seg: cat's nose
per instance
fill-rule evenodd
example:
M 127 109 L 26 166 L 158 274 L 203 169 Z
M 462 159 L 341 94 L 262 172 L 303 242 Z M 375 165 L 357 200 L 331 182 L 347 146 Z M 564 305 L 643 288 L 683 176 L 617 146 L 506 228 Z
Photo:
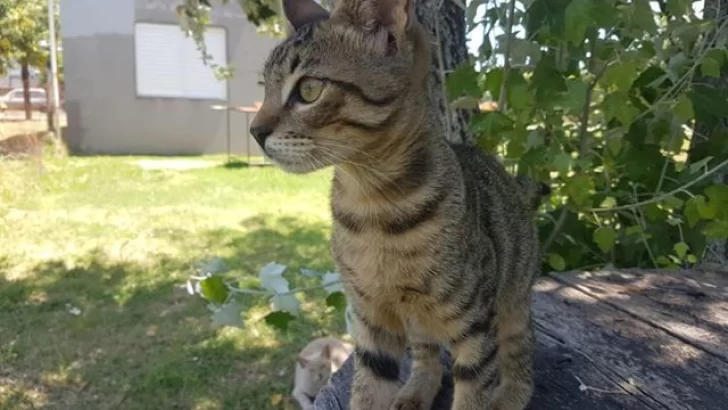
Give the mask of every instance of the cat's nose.
M 267 137 L 271 135 L 273 131 L 273 126 L 268 124 L 263 124 L 259 125 L 254 125 L 250 127 L 250 132 L 261 147 L 264 148 L 264 144 Z

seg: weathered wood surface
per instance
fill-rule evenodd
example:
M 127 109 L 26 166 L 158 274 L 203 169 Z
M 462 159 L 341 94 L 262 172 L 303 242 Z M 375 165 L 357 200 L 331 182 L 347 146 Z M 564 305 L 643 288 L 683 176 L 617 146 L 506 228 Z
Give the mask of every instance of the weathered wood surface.
M 622 270 L 596 272 L 553 274 L 538 281 L 534 288 L 533 305 L 539 347 L 535 359 L 536 391 L 528 410 L 728 410 L 728 276 L 690 271 L 659 271 L 655 272 Z M 319 396 L 315 405 L 317 410 L 345 410 L 349 395 L 352 366 L 351 357 Z M 433 410 L 448 410 L 452 395 L 452 385 L 449 356 L 443 352 L 442 360 L 448 370 Z M 405 361 L 402 379 L 408 377 L 409 357 Z

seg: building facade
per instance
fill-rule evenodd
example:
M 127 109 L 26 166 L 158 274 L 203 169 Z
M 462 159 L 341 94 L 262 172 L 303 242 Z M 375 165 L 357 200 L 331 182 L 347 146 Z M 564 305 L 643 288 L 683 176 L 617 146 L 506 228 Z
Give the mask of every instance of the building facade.
M 220 106 L 252 106 L 263 100 L 262 69 L 267 54 L 280 40 L 257 33 L 236 2 L 215 8 L 206 35 L 207 50 L 217 63 L 231 65 L 235 71 L 234 78 L 221 81 L 215 78 L 212 68 L 204 63 L 192 39 L 185 36 L 180 27 L 176 8 L 183 0 L 60 0 L 60 6 L 65 85 L 64 105 L 68 123 L 62 133 L 72 153 L 87 154 L 192 155 L 231 152 L 238 154 L 260 155 L 260 150 L 248 133 L 248 124 L 254 114 L 219 110 Z

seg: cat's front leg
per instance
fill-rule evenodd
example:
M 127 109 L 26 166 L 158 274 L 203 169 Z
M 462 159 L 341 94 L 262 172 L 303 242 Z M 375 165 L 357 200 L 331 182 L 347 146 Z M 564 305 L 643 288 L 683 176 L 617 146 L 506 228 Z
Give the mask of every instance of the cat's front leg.
M 463 329 L 459 336 L 450 341 L 453 358 L 454 394 L 452 410 L 494 410 L 492 401 L 499 382 L 498 366 L 497 361 L 498 351 L 497 328 L 494 309 L 491 304 L 480 314 L 472 316 L 470 321 L 463 323 Z
M 363 318 L 361 314 L 355 309 L 353 315 L 355 322 L 354 374 L 352 382 L 352 390 L 350 402 L 350 410 L 389 410 L 400 387 L 399 380 L 399 371 L 406 344 L 404 334 L 395 334 L 380 327 Z
M 441 363 L 439 354 L 440 345 L 430 340 L 420 339 L 412 336 L 410 341 L 412 360 L 412 371 L 406 383 L 399 392 L 390 410 L 430 410 L 435 397 L 440 389 L 442 383 L 443 367 Z

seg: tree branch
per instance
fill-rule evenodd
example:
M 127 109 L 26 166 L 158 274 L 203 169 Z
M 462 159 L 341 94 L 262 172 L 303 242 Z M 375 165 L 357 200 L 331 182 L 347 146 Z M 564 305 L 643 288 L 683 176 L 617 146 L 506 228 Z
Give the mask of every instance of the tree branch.
M 513 28 L 515 11 L 515 0 L 511 0 L 508 7 L 508 14 L 505 33 L 506 35 L 505 41 L 504 62 L 504 71 L 503 80 L 501 84 L 498 102 L 498 109 L 502 111 L 506 109 L 507 99 L 507 89 L 506 85 L 508 81 L 509 72 L 511 67 L 510 61 L 510 57 L 512 45 Z
M 596 213 L 610 212 L 624 210 L 632 210 L 636 208 L 661 201 L 680 192 L 681 192 L 714 174 L 719 171 L 728 164 L 728 160 L 726 160 L 697 178 L 671 191 L 644 201 L 633 203 L 635 204 L 619 206 L 611 208 L 593 208 L 588 211 L 591 212 L 598 212 Z

